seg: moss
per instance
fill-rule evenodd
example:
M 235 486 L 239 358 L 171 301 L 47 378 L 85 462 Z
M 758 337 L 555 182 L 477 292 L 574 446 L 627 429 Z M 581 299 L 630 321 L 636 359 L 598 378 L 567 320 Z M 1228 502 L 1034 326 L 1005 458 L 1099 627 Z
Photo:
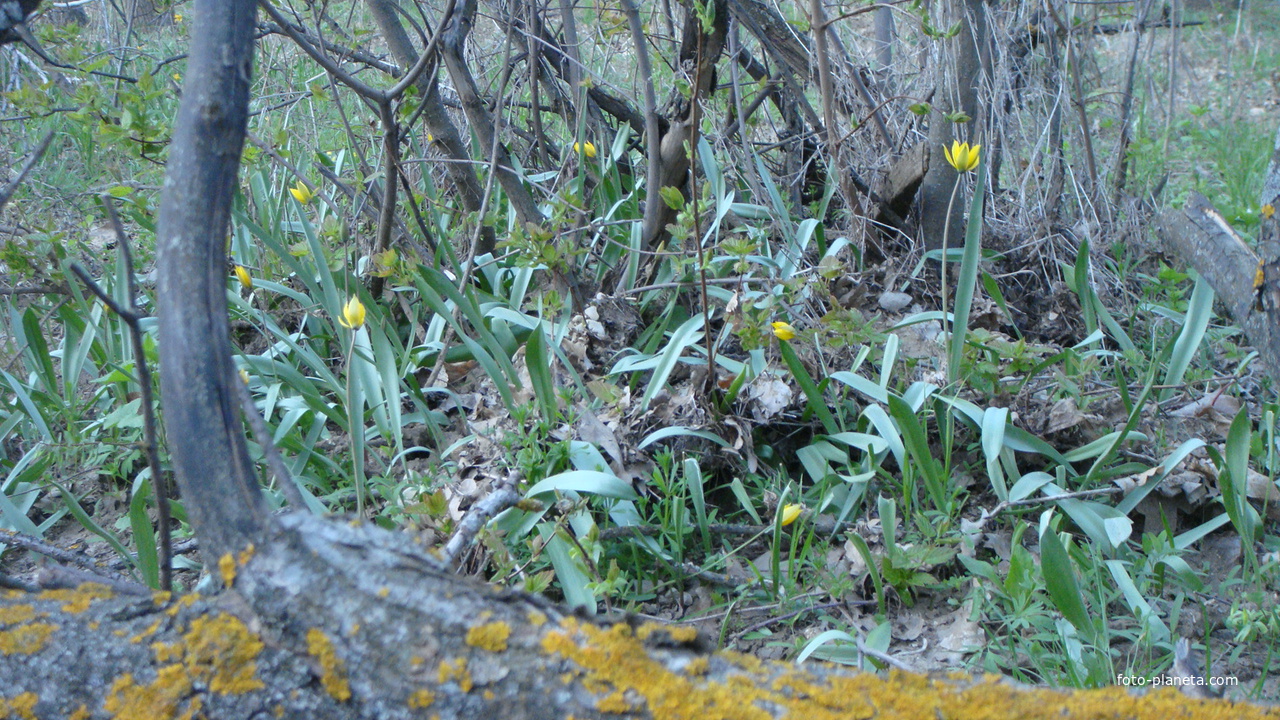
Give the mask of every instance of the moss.
M 348 681 L 345 674 L 345 663 L 337 656 L 333 643 L 323 631 L 317 628 L 311 628 L 307 634 L 308 651 L 319 663 L 322 669 L 321 681 L 323 686 L 330 696 L 342 703 L 352 698 Z
M 50 623 L 35 622 L 18 626 L 9 630 L 0 630 L 0 655 L 32 655 L 44 649 L 50 637 L 60 627 Z
M 31 692 L 26 692 L 9 699 L 0 698 L 0 719 L 17 718 L 24 720 L 36 720 L 35 708 L 38 700 L 37 694 Z
M 583 670 L 582 687 L 601 695 L 596 708 L 608 712 L 642 712 L 668 720 L 765 720 L 773 716 L 766 707 L 780 716 L 822 720 L 875 717 L 879 720 L 943 718 L 950 720 L 993 720 L 1048 716 L 1064 720 L 1123 718 L 1127 720 L 1245 720 L 1280 719 L 1280 708 L 1265 708 L 1191 699 L 1171 689 L 1134 698 L 1122 688 L 1069 693 L 1044 689 L 1020 690 L 1005 683 L 982 680 L 968 686 L 896 672 L 886 679 L 873 675 L 818 677 L 788 664 L 745 663 L 741 657 L 722 654 L 718 656 L 736 666 L 752 665 L 759 671 L 732 675 L 720 682 L 669 671 L 649 656 L 641 640 L 623 623 L 604 629 L 569 618 L 543 637 L 542 646 L 546 652 L 572 660 Z
M 508 647 L 508 642 L 511 632 L 510 625 L 502 620 L 469 627 L 465 640 L 468 645 L 496 653 L 505 651 Z
M 427 689 L 420 689 L 410 695 L 407 702 L 408 707 L 412 709 L 420 709 L 429 707 L 435 702 L 435 693 Z
M 233 586 L 237 570 L 236 562 L 234 556 L 229 552 L 222 555 L 218 562 L 218 568 L 225 587 L 229 588 Z
M 442 685 L 454 679 L 464 693 L 469 693 L 473 687 L 473 681 L 467 667 L 467 662 L 465 658 L 459 658 L 454 661 L 442 660 L 438 667 L 438 681 Z
M 45 590 L 39 594 L 40 599 L 57 602 L 62 602 L 61 611 L 71 614 L 79 614 L 87 611 L 94 600 L 113 598 L 114 594 L 110 588 L 104 585 L 96 583 L 84 583 L 77 587 L 70 589 Z

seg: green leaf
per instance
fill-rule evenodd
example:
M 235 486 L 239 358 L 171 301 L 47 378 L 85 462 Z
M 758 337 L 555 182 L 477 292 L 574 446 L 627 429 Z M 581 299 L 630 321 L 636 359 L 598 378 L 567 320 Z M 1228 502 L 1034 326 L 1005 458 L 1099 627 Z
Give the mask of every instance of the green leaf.
M 1041 522 L 1042 529 L 1040 543 L 1042 573 L 1044 577 L 1046 589 L 1051 599 L 1062 614 L 1079 632 L 1092 641 L 1096 636 L 1096 629 L 1090 620 L 1080 587 L 1074 573 L 1074 566 L 1056 531 L 1051 528 L 1047 519 L 1053 511 L 1046 511 Z
M 780 352 L 784 361 L 804 393 L 808 402 L 808 406 L 821 421 L 828 435 L 840 432 L 841 428 L 827 404 L 823 394 L 808 372 L 788 341 L 779 341 Z

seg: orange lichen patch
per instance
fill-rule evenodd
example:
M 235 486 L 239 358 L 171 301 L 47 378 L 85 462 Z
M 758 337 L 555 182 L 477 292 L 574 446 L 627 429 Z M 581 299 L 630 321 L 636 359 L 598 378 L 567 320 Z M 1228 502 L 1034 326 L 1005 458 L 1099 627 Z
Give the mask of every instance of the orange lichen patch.
M 221 557 L 218 562 L 219 572 L 224 583 L 224 586 L 229 588 L 233 586 L 237 570 L 236 561 L 233 555 L 228 552 Z
M 256 551 L 256 547 L 253 543 L 249 543 L 237 556 L 237 562 L 238 566 L 242 567 L 248 564 L 253 557 Z
M 35 708 L 38 698 L 34 692 L 24 692 L 10 699 L 0 698 L 0 718 L 7 718 L 14 717 L 23 720 L 36 720 Z
M 147 685 L 138 684 L 131 673 L 124 674 L 114 681 L 104 704 L 105 710 L 116 718 L 132 720 L 168 720 L 174 718 L 191 720 L 197 707 L 188 707 L 182 715 L 178 715 L 179 708 L 191 689 L 191 682 L 183 665 L 175 664 L 159 668 L 155 681 Z
M 183 639 L 185 647 L 184 664 L 193 677 L 206 680 L 212 692 L 224 694 L 241 694 L 264 688 L 263 683 L 257 677 L 256 659 L 264 647 L 260 639 L 240 619 L 227 614 L 195 618 Z
M 158 608 L 167 605 L 173 599 L 173 593 L 166 591 L 157 591 L 152 594 L 153 605 L 154 603 Z
M 474 686 L 465 658 L 459 658 L 454 661 L 442 660 L 438 667 L 438 681 L 442 685 L 452 680 L 456 680 L 461 690 L 465 693 L 469 693 Z
M 543 639 L 544 651 L 570 659 L 583 669 L 582 686 L 601 695 L 596 708 L 609 712 L 636 711 L 671 720 L 765 720 L 775 715 L 820 720 L 876 717 L 881 720 L 945 717 L 949 720 L 995 720 L 1003 718 L 1051 717 L 1063 720 L 1083 720 L 1087 718 L 1126 718 L 1134 720 L 1202 719 L 1207 720 L 1280 720 L 1280 709 L 1192 700 L 1170 688 L 1136 698 L 1121 688 L 1070 693 L 1043 689 L 1021 690 L 1004 683 L 982 680 L 968 686 L 896 672 L 887 679 L 872 675 L 822 677 L 788 665 L 760 663 L 761 672 L 734 674 L 716 681 L 671 672 L 653 658 L 626 624 L 603 628 L 570 619 L 561 623 L 561 630 L 548 633 Z
M 46 645 L 50 637 L 60 626 L 50 623 L 35 622 L 18 626 L 8 630 L 0 630 L 0 655 L 32 655 L 42 650 Z
M 162 621 L 161 619 L 157 619 L 146 629 L 130 638 L 129 642 L 133 644 L 138 644 L 148 637 L 154 634 L 159 628 Z
M 87 720 L 91 717 L 91 713 L 86 706 L 82 704 L 68 716 L 68 720 Z
M 337 656 L 333 643 L 323 631 L 317 628 L 311 628 L 307 634 L 308 652 L 318 661 L 322 669 L 321 681 L 326 691 L 335 699 L 341 702 L 348 701 L 351 697 L 350 687 L 345 674 L 345 663 Z
M 29 604 L 15 604 L 7 606 L 0 607 L 0 627 L 8 625 L 25 623 L 35 619 L 37 615 L 33 606 Z
M 410 695 L 407 702 L 408 707 L 412 709 L 419 709 L 428 707 L 434 703 L 435 699 L 435 693 L 427 689 L 420 689 Z
M 511 632 L 510 626 L 503 620 L 469 627 L 465 640 L 468 645 L 496 653 L 505 651 L 508 647 L 508 642 Z
M 534 610 L 536 611 L 530 611 L 527 615 L 527 622 L 534 628 L 539 628 L 547 622 L 547 617 L 544 613 Z
M 44 600 L 62 602 L 61 611 L 71 614 L 79 614 L 86 611 L 94 600 L 113 598 L 113 591 L 107 586 L 96 583 L 85 583 L 75 588 L 47 590 L 40 593 L 39 597 Z

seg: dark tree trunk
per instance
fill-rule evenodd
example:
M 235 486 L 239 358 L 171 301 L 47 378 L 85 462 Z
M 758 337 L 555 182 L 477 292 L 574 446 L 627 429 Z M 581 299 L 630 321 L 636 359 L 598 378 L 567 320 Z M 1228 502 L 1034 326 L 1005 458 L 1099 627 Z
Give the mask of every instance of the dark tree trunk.
M 212 557 L 239 550 L 262 537 L 267 525 L 267 513 L 254 467 L 248 455 L 232 382 L 238 382 L 231 352 L 226 306 L 226 236 L 246 127 L 253 46 L 255 0 L 207 0 L 196 5 L 193 21 L 202 32 L 193 33 L 187 76 L 172 141 L 158 224 L 158 290 L 161 378 L 165 425 L 176 479 L 188 516 Z
M 957 179 L 957 171 L 946 162 L 942 149 L 956 140 L 973 143 L 984 141 L 978 136 L 985 123 L 986 114 L 979 102 L 983 65 L 980 49 L 987 40 L 987 17 L 984 0 L 943 0 L 948 12 L 940 14 L 939 26 L 946 27 L 952 22 L 961 22 L 961 28 L 958 36 L 945 41 L 940 67 L 936 70 L 938 78 L 934 111 L 930 117 L 930 165 L 917 196 L 922 237 L 928 250 L 942 248 L 944 232 L 949 232 L 948 245 L 957 248 L 964 232 L 964 202 L 949 202 Z M 970 118 L 969 122 L 958 124 L 946 120 L 942 115 L 962 110 Z
M 463 207 L 468 213 L 479 213 L 482 204 L 483 188 L 471 163 L 471 155 L 441 100 L 437 72 L 431 71 L 420 74 L 417 84 L 422 104 L 422 118 L 429 132 L 449 160 L 445 165 L 445 170 L 458 194 Z M 420 57 L 399 19 L 397 0 L 366 0 L 366 4 L 391 52 L 401 68 L 412 68 Z M 481 254 L 491 252 L 495 245 L 495 234 L 491 227 L 483 226 L 480 245 L 477 250 Z

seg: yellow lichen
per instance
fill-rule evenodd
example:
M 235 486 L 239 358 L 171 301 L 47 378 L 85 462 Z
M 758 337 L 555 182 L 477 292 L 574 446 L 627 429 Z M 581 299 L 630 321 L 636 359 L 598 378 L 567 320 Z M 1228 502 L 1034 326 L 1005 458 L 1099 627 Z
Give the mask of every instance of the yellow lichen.
M 60 627 L 51 623 L 35 622 L 29 624 L 21 625 L 8 630 L 0 630 L 0 655 L 32 655 L 42 650 L 46 645 L 51 635 Z
M 152 603 L 158 607 L 166 606 L 172 599 L 172 593 L 167 591 L 157 591 L 152 593 Z
M 224 694 L 241 694 L 263 688 L 263 682 L 257 678 L 256 659 L 264 647 L 260 639 L 240 619 L 228 614 L 198 617 L 192 622 L 190 630 L 184 635 L 184 664 L 192 676 L 206 680 L 212 692 Z
M 277 718 L 283 718 L 286 711 L 285 707 L 281 704 L 278 704 L 273 707 L 273 715 Z
M 599 694 L 597 709 L 617 713 L 625 701 L 626 711 L 669 720 L 764 720 L 777 716 L 822 720 L 874 717 L 883 720 L 945 717 L 949 720 L 995 720 L 999 718 L 1053 717 L 1059 720 L 1080 720 L 1097 718 L 1239 720 L 1280 719 L 1280 709 L 1190 699 L 1170 688 L 1136 698 L 1121 688 L 1068 693 L 1044 689 L 1020 690 L 1002 682 L 979 680 L 966 685 L 896 672 L 886 678 L 870 675 L 818 677 L 794 666 L 758 661 L 746 663 L 738 656 L 719 654 L 733 666 L 751 665 L 759 671 L 743 672 L 739 669 L 720 681 L 671 672 L 659 663 L 625 623 L 603 628 L 569 618 L 543 637 L 542 648 L 549 653 L 569 659 L 583 671 L 582 688 Z
M 511 630 L 510 625 L 502 620 L 469 627 L 465 640 L 468 645 L 492 652 L 504 652 L 507 648 Z
M 68 716 L 68 720 L 87 720 L 91 717 L 91 713 L 85 705 L 82 704 Z
M 427 689 L 421 689 L 412 693 L 409 697 L 407 703 L 408 707 L 412 709 L 419 709 L 428 707 L 434 703 L 435 699 L 435 693 Z
M 113 598 L 113 591 L 107 586 L 96 583 L 85 583 L 75 588 L 47 590 L 40 593 L 39 597 L 44 600 L 62 602 L 61 611 L 71 614 L 79 614 L 86 611 L 94 600 Z
M 473 682 L 465 658 L 459 658 L 454 661 L 442 660 L 438 668 L 438 680 L 441 685 L 455 679 L 461 690 L 465 693 L 469 693 L 473 687 Z
M 223 554 L 218 563 L 219 572 L 225 586 L 229 588 L 233 586 L 236 575 L 236 562 L 234 556 L 229 552 Z
M 15 604 L 0 608 L 0 626 L 24 623 L 31 621 L 37 616 L 33 606 L 29 604 Z
M 326 691 L 335 699 L 341 702 L 349 700 L 351 696 L 350 686 L 345 675 L 345 663 L 337 656 L 333 643 L 323 631 L 317 628 L 311 628 L 307 633 L 308 652 L 320 663 L 322 671 L 321 681 Z
M 238 566 L 242 567 L 248 564 L 253 557 L 256 551 L 255 545 L 253 543 L 249 543 L 237 556 L 237 562 Z
M 131 673 L 124 674 L 114 681 L 104 704 L 105 711 L 122 720 L 166 720 L 176 717 L 181 703 L 191 689 L 191 682 L 183 666 L 175 664 L 159 668 L 155 681 L 147 685 L 138 684 Z M 182 717 L 189 719 L 193 711 L 189 707 Z
M 653 622 L 646 622 L 636 630 L 636 636 L 643 642 L 655 633 L 666 634 L 673 641 L 679 643 L 691 643 L 697 639 L 697 631 L 695 627 L 669 625 Z
M 632 706 L 627 702 L 623 693 L 619 691 L 615 691 L 598 700 L 595 707 L 602 712 L 620 714 L 632 712 Z
M 486 689 L 482 694 L 483 698 L 487 701 L 492 701 L 496 697 L 495 693 L 491 690 Z
M 705 657 L 697 657 L 692 660 L 685 666 L 684 670 L 685 674 L 692 676 L 701 676 L 706 674 L 709 670 L 709 660 Z
M 390 593 L 390 588 L 386 587 L 381 587 L 377 592 L 378 597 L 383 598 L 387 598 Z
M 541 628 L 547 621 L 547 617 L 544 613 L 534 610 L 536 611 L 530 611 L 527 616 L 528 623 L 534 628 Z
M 184 608 L 190 607 L 201 598 L 199 593 L 194 592 L 189 594 L 181 596 L 164 612 L 171 617 L 174 617 Z
M 7 718 L 14 717 L 23 720 L 36 720 L 35 707 L 39 698 L 34 692 L 26 692 L 17 695 L 10 699 L 0 698 L 0 718 Z
M 161 623 L 161 619 L 157 619 L 146 629 L 130 638 L 129 642 L 133 644 L 138 644 L 148 637 L 154 634 L 158 629 Z

